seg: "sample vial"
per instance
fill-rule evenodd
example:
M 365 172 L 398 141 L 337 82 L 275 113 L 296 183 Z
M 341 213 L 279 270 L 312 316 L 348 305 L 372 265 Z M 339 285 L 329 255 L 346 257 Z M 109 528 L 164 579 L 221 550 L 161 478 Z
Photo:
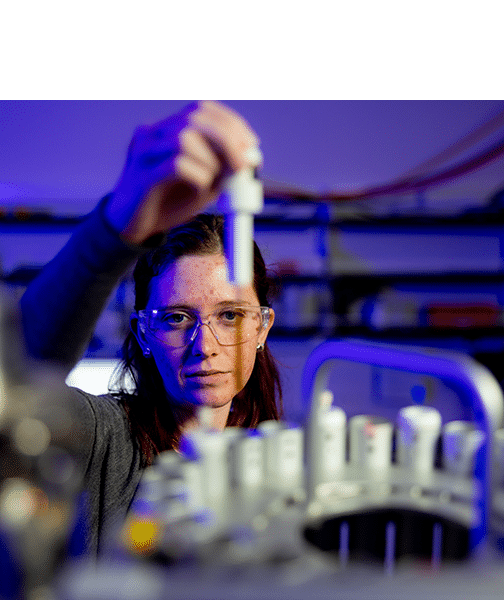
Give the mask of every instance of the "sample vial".
M 453 474 L 464 476 L 469 476 L 474 470 L 476 453 L 484 442 L 485 436 L 483 432 L 477 429 L 473 423 L 465 421 L 458 420 L 449 422 L 443 427 L 442 438 L 442 462 L 444 469 Z
M 384 470 L 390 466 L 392 459 L 392 446 L 393 426 L 390 421 L 382 417 L 366 415 L 357 415 L 349 420 L 350 461 L 353 465 L 372 470 Z
M 427 473 L 433 471 L 436 446 L 441 432 L 441 415 L 435 408 L 431 407 L 414 405 L 405 407 L 400 410 L 398 416 L 397 457 L 400 465 L 410 468 L 415 472 Z

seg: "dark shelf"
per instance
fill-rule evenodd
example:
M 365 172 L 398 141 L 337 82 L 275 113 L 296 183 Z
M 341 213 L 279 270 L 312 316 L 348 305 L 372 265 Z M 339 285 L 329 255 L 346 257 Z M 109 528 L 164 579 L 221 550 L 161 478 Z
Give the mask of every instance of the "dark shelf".
M 279 340 L 286 340 L 311 338 L 315 336 L 321 336 L 332 337 L 332 332 L 320 327 L 308 327 L 290 328 L 274 325 L 268 338 Z
M 454 216 L 447 215 L 411 214 L 377 216 L 362 214 L 356 214 L 352 217 L 345 216 L 341 218 L 328 216 L 331 202 L 312 202 L 285 198 L 283 202 L 276 199 L 269 201 L 267 195 L 265 199 L 266 211 L 254 218 L 257 229 L 277 229 L 281 230 L 290 229 L 294 230 L 312 228 L 349 229 L 356 230 L 360 229 L 367 230 L 371 228 L 384 229 L 401 228 L 405 229 L 418 228 L 432 228 L 436 230 L 443 228 L 460 228 L 467 229 L 477 227 L 504 227 L 504 211 L 492 209 L 486 210 L 470 210 Z M 297 216 L 289 216 L 289 209 L 296 206 L 313 207 L 312 214 L 307 217 Z M 286 210 L 282 212 L 278 211 L 268 214 L 267 210 L 268 202 L 272 205 L 279 204 Z
M 382 227 L 403 227 L 407 228 L 414 227 L 458 227 L 471 228 L 475 226 L 504 226 L 504 212 L 482 212 L 470 212 L 455 216 L 410 215 L 403 215 L 379 217 L 367 217 L 351 219 L 332 220 L 330 225 L 337 227 L 341 226 L 344 227 L 367 227 L 376 225 Z
M 286 200 L 285 205 L 287 215 L 278 213 L 272 214 L 263 213 L 255 216 L 256 227 L 261 228 L 284 230 L 289 229 L 294 230 L 312 228 L 331 228 L 340 229 L 399 228 L 431 227 L 436 229 L 443 228 L 472 228 L 480 226 L 487 227 L 504 227 L 504 212 L 476 211 L 454 216 L 416 215 L 401 215 L 387 216 L 357 215 L 353 218 L 329 218 L 317 215 L 317 207 L 328 207 L 330 203 L 318 202 L 314 203 Z M 27 226 L 46 225 L 58 227 L 74 227 L 84 219 L 86 215 L 66 216 L 60 216 L 42 212 L 32 212 L 23 210 L 4 213 L 0 212 L 0 226 L 18 227 Z M 313 216 L 288 216 L 289 206 L 314 205 Z M 265 203 L 269 202 L 266 196 Z
M 361 281 L 367 281 L 386 284 L 390 283 L 407 282 L 432 283 L 436 284 L 443 283 L 504 283 L 504 270 L 500 271 L 460 271 L 434 272 L 417 272 L 377 273 L 345 273 L 339 274 L 317 275 L 286 274 L 275 277 L 278 283 L 310 284 L 323 282 L 340 283 L 347 281 L 350 283 Z
M 275 325 L 272 330 L 270 336 L 274 338 L 284 338 L 288 339 L 321 336 L 335 338 L 362 338 L 387 341 L 394 340 L 401 343 L 406 343 L 410 341 L 429 340 L 458 340 L 462 339 L 470 341 L 487 340 L 501 340 L 504 347 L 504 327 L 490 327 L 444 328 L 418 327 L 399 328 L 393 327 L 379 330 L 364 326 L 339 326 L 332 329 L 314 326 L 310 327 L 288 328 Z

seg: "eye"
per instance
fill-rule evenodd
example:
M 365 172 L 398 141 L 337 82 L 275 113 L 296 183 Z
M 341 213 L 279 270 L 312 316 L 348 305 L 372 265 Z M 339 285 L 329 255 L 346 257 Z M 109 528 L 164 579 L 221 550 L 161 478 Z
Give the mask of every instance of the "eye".
M 235 320 L 237 315 L 236 311 L 230 310 L 226 310 L 228 311 L 221 312 L 219 318 L 222 320 L 227 321 L 231 321 Z
M 156 317 L 156 324 L 161 328 L 175 328 L 188 325 L 195 320 L 189 315 L 185 313 L 179 312 L 160 312 Z
M 164 320 L 168 322 L 178 323 L 182 323 L 187 317 L 182 313 L 169 313 L 164 316 Z
M 238 309 L 228 309 L 223 311 L 219 315 L 219 320 L 226 324 L 234 324 L 240 322 L 245 316 L 245 311 Z

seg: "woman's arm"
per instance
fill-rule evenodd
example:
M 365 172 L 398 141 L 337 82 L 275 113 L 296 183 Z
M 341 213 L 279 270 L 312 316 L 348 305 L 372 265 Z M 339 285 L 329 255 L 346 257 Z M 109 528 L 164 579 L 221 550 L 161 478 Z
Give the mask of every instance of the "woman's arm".
M 54 361 L 68 370 L 73 367 L 87 347 L 97 321 L 116 284 L 145 248 L 160 243 L 166 231 L 192 218 L 216 199 L 223 177 L 250 165 L 246 150 L 258 144 L 257 138 L 243 119 L 229 108 L 214 102 L 203 102 L 188 107 L 179 113 L 151 126 L 144 126 L 137 129 L 130 144 L 124 169 L 115 188 L 78 228 L 68 243 L 29 286 L 21 301 L 23 325 L 28 352 L 34 357 Z
M 81 357 L 88 345 L 99 317 L 106 305 L 114 288 L 140 253 L 141 249 L 125 244 L 107 222 L 104 216 L 106 197 L 78 228 L 65 246 L 28 287 L 21 300 L 22 323 L 28 352 L 33 358 L 53 361 L 68 371 L 74 366 Z

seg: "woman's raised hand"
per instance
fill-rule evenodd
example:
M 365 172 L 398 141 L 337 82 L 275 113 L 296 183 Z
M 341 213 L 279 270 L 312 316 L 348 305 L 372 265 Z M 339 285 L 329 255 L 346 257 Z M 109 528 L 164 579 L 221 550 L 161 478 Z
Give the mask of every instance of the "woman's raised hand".
M 163 232 L 192 218 L 215 200 L 224 177 L 242 168 L 255 165 L 247 155 L 247 150 L 259 144 L 258 138 L 240 115 L 220 103 L 206 101 L 188 106 L 181 112 L 151 126 L 142 126 L 137 129 L 130 144 L 124 169 L 105 209 L 106 217 L 111 225 L 128 243 L 141 244 L 152 236 Z

